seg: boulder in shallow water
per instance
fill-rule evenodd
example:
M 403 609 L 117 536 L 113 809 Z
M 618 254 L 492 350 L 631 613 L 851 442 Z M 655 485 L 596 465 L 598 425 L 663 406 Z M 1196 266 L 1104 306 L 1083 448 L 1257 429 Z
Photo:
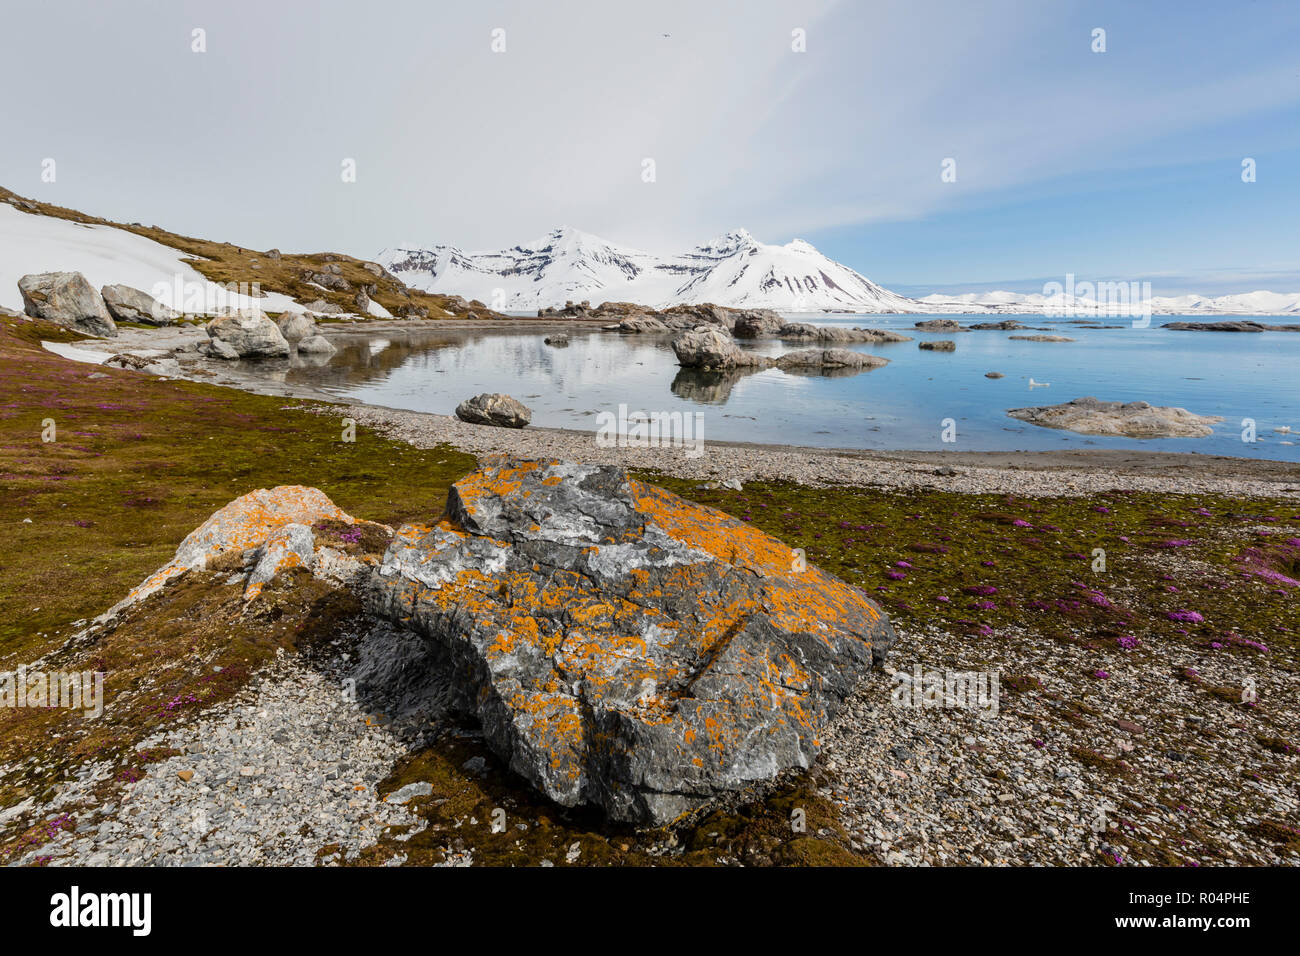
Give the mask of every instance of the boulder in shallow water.
M 558 462 L 513 462 L 497 459 L 455 484 L 440 522 L 399 529 L 372 580 L 369 610 L 421 635 L 451 677 L 453 706 L 478 718 L 487 742 L 509 767 L 562 806 L 595 805 L 614 820 L 663 825 L 717 797 L 769 781 L 786 769 L 811 766 L 828 723 L 874 662 L 880 662 L 895 639 L 888 620 L 863 592 L 808 564 L 789 547 L 742 521 L 630 478 L 621 468 Z
M 276 325 L 284 339 L 292 345 L 317 334 L 317 327 L 313 318 L 304 312 L 292 311 L 286 311 L 276 319 Z
M 300 354 L 321 355 L 327 356 L 336 353 L 337 349 L 325 336 L 315 333 L 298 342 L 297 350 Z
M 211 340 L 222 342 L 242 359 L 281 358 L 288 357 L 291 352 L 290 344 L 281 333 L 275 322 L 259 310 L 246 310 L 215 318 L 207 324 L 206 331 Z
M 672 340 L 671 345 L 680 365 L 687 368 L 702 368 L 721 369 L 751 367 L 764 368 L 772 364 L 769 359 L 741 349 L 735 342 L 729 332 L 719 327 L 711 326 L 681 333 Z
M 922 350 L 939 351 L 943 351 L 948 352 L 955 351 L 956 346 L 954 341 L 950 340 L 941 340 L 937 341 L 923 341 L 918 344 L 918 348 Z

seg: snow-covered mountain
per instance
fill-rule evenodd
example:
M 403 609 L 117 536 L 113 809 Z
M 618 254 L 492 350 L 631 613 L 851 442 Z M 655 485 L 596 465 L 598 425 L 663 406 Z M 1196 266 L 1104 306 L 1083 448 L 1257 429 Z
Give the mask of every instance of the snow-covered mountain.
M 851 269 L 828 258 L 800 239 L 781 246 L 761 243 L 742 228 L 679 255 L 660 256 L 617 245 L 566 226 L 532 242 L 493 252 L 465 252 L 453 246 L 399 247 L 382 251 L 377 259 L 407 285 L 428 291 L 476 298 L 497 309 L 513 311 L 563 305 L 567 301 L 630 301 L 654 307 L 704 303 L 784 311 L 925 312 L 921 303 L 885 289 Z

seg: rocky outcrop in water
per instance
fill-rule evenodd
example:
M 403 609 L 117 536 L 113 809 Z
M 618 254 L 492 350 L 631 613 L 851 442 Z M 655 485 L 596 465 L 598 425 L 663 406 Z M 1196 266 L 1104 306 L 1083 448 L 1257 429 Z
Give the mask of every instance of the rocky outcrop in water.
M 954 341 L 950 340 L 939 340 L 937 341 L 923 341 L 918 344 L 918 348 L 922 350 L 939 351 L 951 352 L 956 350 L 956 345 Z
M 1180 407 L 1157 407 L 1143 401 L 1125 403 L 1101 401 L 1093 397 L 1084 397 L 1058 405 L 1012 409 L 1007 413 L 1010 417 L 1044 427 L 1065 429 L 1085 434 L 1121 436 L 1136 438 L 1203 437 L 1212 434 L 1212 425 L 1224 419 L 1216 416 L 1200 416 Z
M 1193 322 L 1177 321 L 1162 324 L 1163 328 L 1175 330 L 1198 331 L 1238 332 L 1256 333 L 1270 331 L 1300 332 L 1300 324 L 1265 324 L 1250 320 L 1224 320 L 1209 322 Z
M 893 343 L 912 341 L 911 337 L 890 330 L 861 328 L 848 328 L 837 326 L 817 326 L 806 323 L 788 323 L 781 326 L 777 333 L 777 337 L 786 340 L 810 340 L 822 343 L 846 344 L 855 343 Z
M 209 322 L 206 328 L 209 339 L 205 350 L 210 356 L 225 359 L 254 359 L 287 358 L 291 353 L 291 347 L 276 324 L 262 312 L 255 310 L 246 310 L 218 317 Z
M 1016 335 L 1008 336 L 1008 340 L 1037 342 L 1044 343 L 1065 343 L 1074 342 L 1077 340 L 1065 336 L 1041 334 L 1035 334 L 1033 335 Z
M 705 328 L 680 334 L 672 340 L 671 345 L 679 363 L 686 368 L 724 369 L 741 368 L 765 368 L 772 364 L 770 359 L 741 349 L 727 331 L 721 328 Z
M 110 337 L 117 335 L 117 329 L 101 295 L 80 272 L 53 272 L 25 275 L 17 283 L 23 300 L 25 313 L 34 317 L 41 318 L 88 335 Z
M 875 355 L 843 349 L 829 349 L 811 348 L 786 353 L 775 360 L 775 365 L 782 369 L 866 369 L 882 367 L 890 360 Z

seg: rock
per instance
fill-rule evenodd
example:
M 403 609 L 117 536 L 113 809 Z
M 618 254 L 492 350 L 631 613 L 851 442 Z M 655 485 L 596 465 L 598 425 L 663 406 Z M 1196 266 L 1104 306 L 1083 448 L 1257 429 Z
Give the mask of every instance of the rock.
M 163 326 L 173 324 L 181 315 L 142 291 L 125 285 L 106 285 L 101 291 L 104 302 L 111 316 L 118 322 L 132 322 Z
M 570 340 L 568 335 L 564 333 L 555 333 L 544 338 L 544 344 L 550 345 L 556 347 L 564 347 L 570 345 Z
M 463 421 L 471 423 L 514 428 L 522 428 L 531 421 L 531 410 L 512 397 L 501 393 L 484 393 L 459 403 L 455 411 L 456 416 Z
M 919 343 L 918 348 L 923 350 L 944 351 L 955 351 L 955 342 L 951 340 L 940 340 L 938 341 L 923 341 Z
M 633 315 L 623 319 L 619 322 L 617 328 L 621 333 L 642 334 L 654 334 L 664 333 L 671 331 L 666 324 L 658 319 L 647 315 Z
M 278 527 L 271 531 L 257 553 L 254 566 L 246 580 L 244 594 L 246 601 L 257 597 L 269 581 L 282 571 L 297 567 L 311 567 L 315 559 L 315 540 L 310 526 L 291 522 Z
M 911 337 L 890 330 L 858 328 L 847 328 L 836 326 L 816 326 L 806 323 L 789 323 L 781 327 L 777 333 L 779 338 L 789 340 L 809 339 L 830 343 L 890 343 L 912 341 Z
M 1017 320 L 1013 319 L 1000 320 L 1002 321 L 980 323 L 969 326 L 969 330 L 1015 330 L 1027 328 L 1024 324 Z
M 1009 340 L 1040 342 L 1057 342 L 1064 343 L 1073 342 L 1077 340 L 1068 337 L 1056 335 L 1050 335 L 1037 334 L 1020 336 L 1014 335 L 1008 337 Z
M 184 782 L 188 783 L 194 777 L 194 771 L 186 769 L 177 772 L 177 776 Z
M 371 301 L 369 295 L 364 291 L 358 291 L 354 296 L 353 301 L 358 314 L 364 315 L 369 313 Z
M 888 360 L 879 356 L 843 349 L 826 349 L 810 348 L 787 353 L 776 359 L 776 366 L 783 369 L 796 368 L 847 368 L 851 369 L 876 368 L 888 364 Z
M 1143 401 L 1125 403 L 1100 401 L 1093 397 L 1084 397 L 1060 405 L 1013 409 L 1006 413 L 1011 417 L 1040 426 L 1065 429 L 1085 434 L 1100 435 L 1117 435 L 1136 438 L 1183 437 L 1203 437 L 1212 434 L 1211 424 L 1224 420 L 1217 416 L 1199 416 L 1179 407 L 1157 407 Z
M 279 532 L 291 526 L 310 528 L 320 522 L 330 521 L 351 525 L 372 523 L 356 521 L 317 489 L 301 486 L 279 486 L 270 490 L 260 489 L 236 499 L 216 512 L 182 541 L 171 561 L 149 576 L 110 611 L 110 615 L 145 598 L 174 579 L 192 570 L 204 570 L 215 561 L 252 552 L 253 561 L 259 563 L 266 559 L 268 542 L 275 537 L 273 562 L 292 561 L 285 556 L 291 551 L 302 561 L 300 532 Z M 371 525 L 387 532 L 392 531 L 381 525 Z M 319 563 L 314 557 L 308 564 L 314 566 Z
M 219 339 L 213 339 L 206 343 L 202 343 L 197 347 L 201 353 L 212 358 L 230 361 L 240 359 L 240 354 L 230 345 Z
M 93 336 L 110 337 L 117 335 L 117 329 L 102 297 L 80 272 L 53 272 L 25 275 L 19 280 L 18 287 L 23 299 L 25 313 Z
M 280 333 L 289 344 L 293 345 L 316 334 L 317 331 L 315 321 L 304 312 L 288 311 L 281 314 L 275 321 Z
M 362 268 L 369 272 L 379 279 L 385 275 L 385 271 L 382 266 L 377 263 L 365 261 L 361 263 Z
M 215 318 L 207 324 L 206 330 L 211 340 L 222 342 L 237 354 L 239 358 L 252 359 L 289 357 L 291 347 L 274 322 L 261 311 L 249 310 Z
M 507 766 L 562 806 L 594 805 L 614 820 L 662 825 L 714 799 L 770 780 L 785 769 L 811 766 L 828 723 L 874 662 L 882 661 L 895 636 L 886 618 L 860 591 L 810 565 L 800 572 L 795 551 L 743 522 L 632 479 L 619 467 L 494 460 L 453 487 L 441 522 L 399 529 L 372 581 L 366 605 L 371 612 L 419 633 L 448 674 L 452 707 L 476 716 L 488 744 Z
M 680 365 L 687 368 L 710 368 L 719 369 L 748 367 L 763 368 L 770 365 L 771 361 L 761 356 L 742 350 L 725 330 L 718 328 L 705 328 L 682 333 L 672 340 L 671 345 Z
M 265 254 L 269 259 L 278 260 L 282 258 L 282 255 L 279 249 L 274 248 L 267 251 Z
M 386 802 L 398 804 L 404 804 L 415 797 L 428 796 L 432 794 L 432 785 L 426 781 L 419 781 L 408 784 L 388 794 L 386 798 Z
M 335 304 L 322 299 L 318 299 L 303 304 L 304 309 L 310 312 L 321 314 L 338 315 L 345 314 L 346 310 Z
M 991 379 L 999 379 L 1004 377 L 1003 373 L 995 371 L 985 372 L 985 377 Z
M 1267 331 L 1277 331 L 1300 332 L 1300 324 L 1272 325 L 1249 320 L 1225 320 L 1212 322 L 1193 322 L 1177 321 L 1162 324 L 1163 328 L 1175 330 L 1237 332 L 1257 333 Z
M 970 330 L 960 325 L 956 320 L 944 318 L 945 319 L 934 319 L 915 322 L 914 326 L 917 330 L 935 332 L 965 332 Z
M 766 310 L 751 310 L 743 313 L 736 318 L 732 333 L 739 338 L 766 338 L 774 336 L 779 332 L 785 323 L 781 316 L 774 311 Z
M 331 355 L 337 352 L 336 347 L 324 336 L 317 333 L 307 337 L 298 342 L 297 350 L 300 354 Z

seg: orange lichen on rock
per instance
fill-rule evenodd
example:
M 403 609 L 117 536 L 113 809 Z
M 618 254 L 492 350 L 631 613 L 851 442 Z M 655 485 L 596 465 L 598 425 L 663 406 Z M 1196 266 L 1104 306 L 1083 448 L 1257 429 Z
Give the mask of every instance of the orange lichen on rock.
M 454 703 L 480 717 L 488 743 L 516 770 L 561 804 L 595 803 L 616 819 L 663 823 L 727 790 L 739 789 L 815 759 L 820 731 L 859 678 L 893 643 L 889 624 L 864 594 L 814 567 L 803 567 L 789 547 L 740 521 L 627 477 L 620 468 L 495 460 L 452 487 L 445 516 L 432 528 L 402 528 L 376 576 L 371 608 L 422 633 L 456 672 Z

